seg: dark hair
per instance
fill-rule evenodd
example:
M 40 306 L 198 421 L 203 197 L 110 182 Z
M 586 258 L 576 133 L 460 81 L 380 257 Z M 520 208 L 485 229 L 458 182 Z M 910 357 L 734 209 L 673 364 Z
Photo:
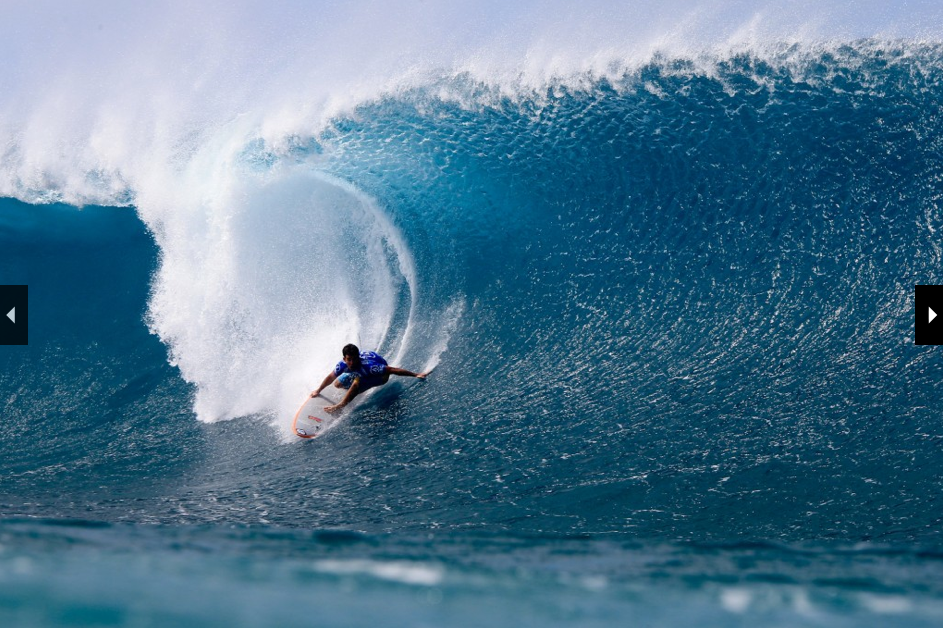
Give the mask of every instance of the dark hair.
M 360 352 L 357 346 L 353 344 L 348 344 L 343 347 L 342 352 L 342 356 L 347 357 L 351 357 L 358 361 L 360 356 Z

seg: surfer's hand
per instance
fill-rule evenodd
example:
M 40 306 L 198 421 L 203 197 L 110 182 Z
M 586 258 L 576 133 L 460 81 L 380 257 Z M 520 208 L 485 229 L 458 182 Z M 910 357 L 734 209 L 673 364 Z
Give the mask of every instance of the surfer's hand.
M 321 391 L 319 390 L 311 393 L 309 397 L 314 398 L 320 395 Z
M 429 373 L 427 372 L 424 372 L 416 374 L 416 378 L 423 379 L 425 379 Z
M 335 404 L 337 405 L 328 406 L 324 408 L 325 411 L 331 414 L 335 413 L 339 411 L 343 408 L 343 404 Z

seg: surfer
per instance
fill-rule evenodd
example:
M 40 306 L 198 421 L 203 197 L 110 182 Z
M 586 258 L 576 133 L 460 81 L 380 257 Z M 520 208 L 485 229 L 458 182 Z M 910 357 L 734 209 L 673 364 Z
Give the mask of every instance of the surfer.
M 359 394 L 371 388 L 387 384 L 390 375 L 395 375 L 425 379 L 429 372 L 416 373 L 396 367 L 389 366 L 384 358 L 375 352 L 361 352 L 354 344 L 348 344 L 342 348 L 342 361 L 338 362 L 334 370 L 327 375 L 317 390 L 311 393 L 311 397 L 316 397 L 328 386 L 333 383 L 335 387 L 347 389 L 347 394 L 338 404 L 325 407 L 325 411 L 332 413 L 339 411 Z

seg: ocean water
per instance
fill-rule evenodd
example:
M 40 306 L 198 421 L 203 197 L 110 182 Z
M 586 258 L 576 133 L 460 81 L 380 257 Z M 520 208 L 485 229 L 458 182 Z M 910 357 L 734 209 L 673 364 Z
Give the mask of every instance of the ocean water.
M 914 345 L 914 285 L 943 283 L 943 8 L 918 1 L 905 10 L 875 3 L 704 2 L 634 3 L 418 3 L 156 3 L 137 9 L 114 4 L 10 3 L 0 29 L 0 284 L 29 284 L 29 346 L 0 348 L 0 624 L 20 626 L 545 626 L 931 626 L 943 623 L 942 360 L 937 347 Z M 295 410 L 350 341 L 410 370 L 435 369 L 425 383 L 401 378 L 358 401 L 335 429 L 304 443 L 289 431 Z

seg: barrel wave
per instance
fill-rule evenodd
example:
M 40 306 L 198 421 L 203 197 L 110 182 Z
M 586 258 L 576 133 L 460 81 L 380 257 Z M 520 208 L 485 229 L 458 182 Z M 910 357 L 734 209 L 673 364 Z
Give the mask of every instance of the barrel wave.
M 865 42 L 823 50 L 784 50 L 778 55 L 691 60 L 658 59 L 617 81 L 593 80 L 510 96 L 461 77 L 372 102 L 280 153 L 261 143 L 246 146 L 224 197 L 201 205 L 206 215 L 166 214 L 149 224 L 159 250 L 146 318 L 193 389 L 175 400 L 205 421 L 261 415 L 283 435 L 293 407 L 320 380 L 348 339 L 383 350 L 413 368 L 439 366 L 426 386 L 366 402 L 307 464 L 327 472 L 325 492 L 345 496 L 323 523 L 372 528 L 498 526 L 513 531 L 623 532 L 672 537 L 921 539 L 935 536 L 931 503 L 938 484 L 934 400 L 939 394 L 939 362 L 932 350 L 912 345 L 912 285 L 938 281 L 940 211 L 939 48 Z M 264 496 L 236 519 L 252 524 L 259 509 L 272 521 L 293 526 L 306 501 L 283 493 L 284 460 L 311 454 L 281 444 L 259 460 Z M 159 499 L 203 501 L 206 491 L 244 494 L 244 477 Z M 196 520 L 225 516 L 203 504 L 183 507 Z M 150 276 L 141 273 L 125 282 L 136 300 Z M 124 391 L 137 380 L 131 374 L 110 384 Z M 139 316 L 141 303 L 129 298 L 124 313 Z
M 20 540 L 20 517 L 170 526 L 170 541 L 139 531 L 151 548 L 244 525 L 206 543 L 240 555 L 275 538 L 250 531 L 280 529 L 278 543 L 305 544 L 297 529 L 357 531 L 309 540 L 316 572 L 436 587 L 446 572 L 364 562 L 351 547 L 393 538 L 390 554 L 408 561 L 449 552 L 445 544 L 404 541 L 429 533 L 497 535 L 539 565 L 554 565 L 550 539 L 715 543 L 734 552 L 777 551 L 777 543 L 876 543 L 900 548 L 939 546 L 941 360 L 937 348 L 914 345 L 914 285 L 942 283 L 943 48 L 929 40 L 858 39 L 831 44 L 785 44 L 692 54 L 653 54 L 640 63 L 583 71 L 541 82 L 489 80 L 474 72 L 427 73 L 331 112 L 324 121 L 273 134 L 236 117 L 173 147 L 173 160 L 144 168 L 136 160 L 90 168 L 88 153 L 70 165 L 30 160 L 29 132 L 9 136 L 0 205 L 4 282 L 30 284 L 30 348 L 1 353 L 0 400 L 4 400 L 2 538 Z M 398 367 L 433 370 L 426 382 L 396 381 L 365 397 L 332 432 L 312 442 L 295 442 L 289 431 L 292 413 L 334 364 L 347 341 L 381 352 Z M 135 542 L 114 531 L 103 553 L 109 561 Z M 457 568 L 501 571 L 494 558 L 477 557 Z M 742 596 L 719 593 L 725 612 L 742 613 Z M 593 572 L 604 549 L 594 546 L 581 569 Z M 259 559 L 271 566 L 284 550 L 267 548 Z M 800 559 L 784 549 L 793 584 Z M 671 577 L 686 581 L 688 562 Z

